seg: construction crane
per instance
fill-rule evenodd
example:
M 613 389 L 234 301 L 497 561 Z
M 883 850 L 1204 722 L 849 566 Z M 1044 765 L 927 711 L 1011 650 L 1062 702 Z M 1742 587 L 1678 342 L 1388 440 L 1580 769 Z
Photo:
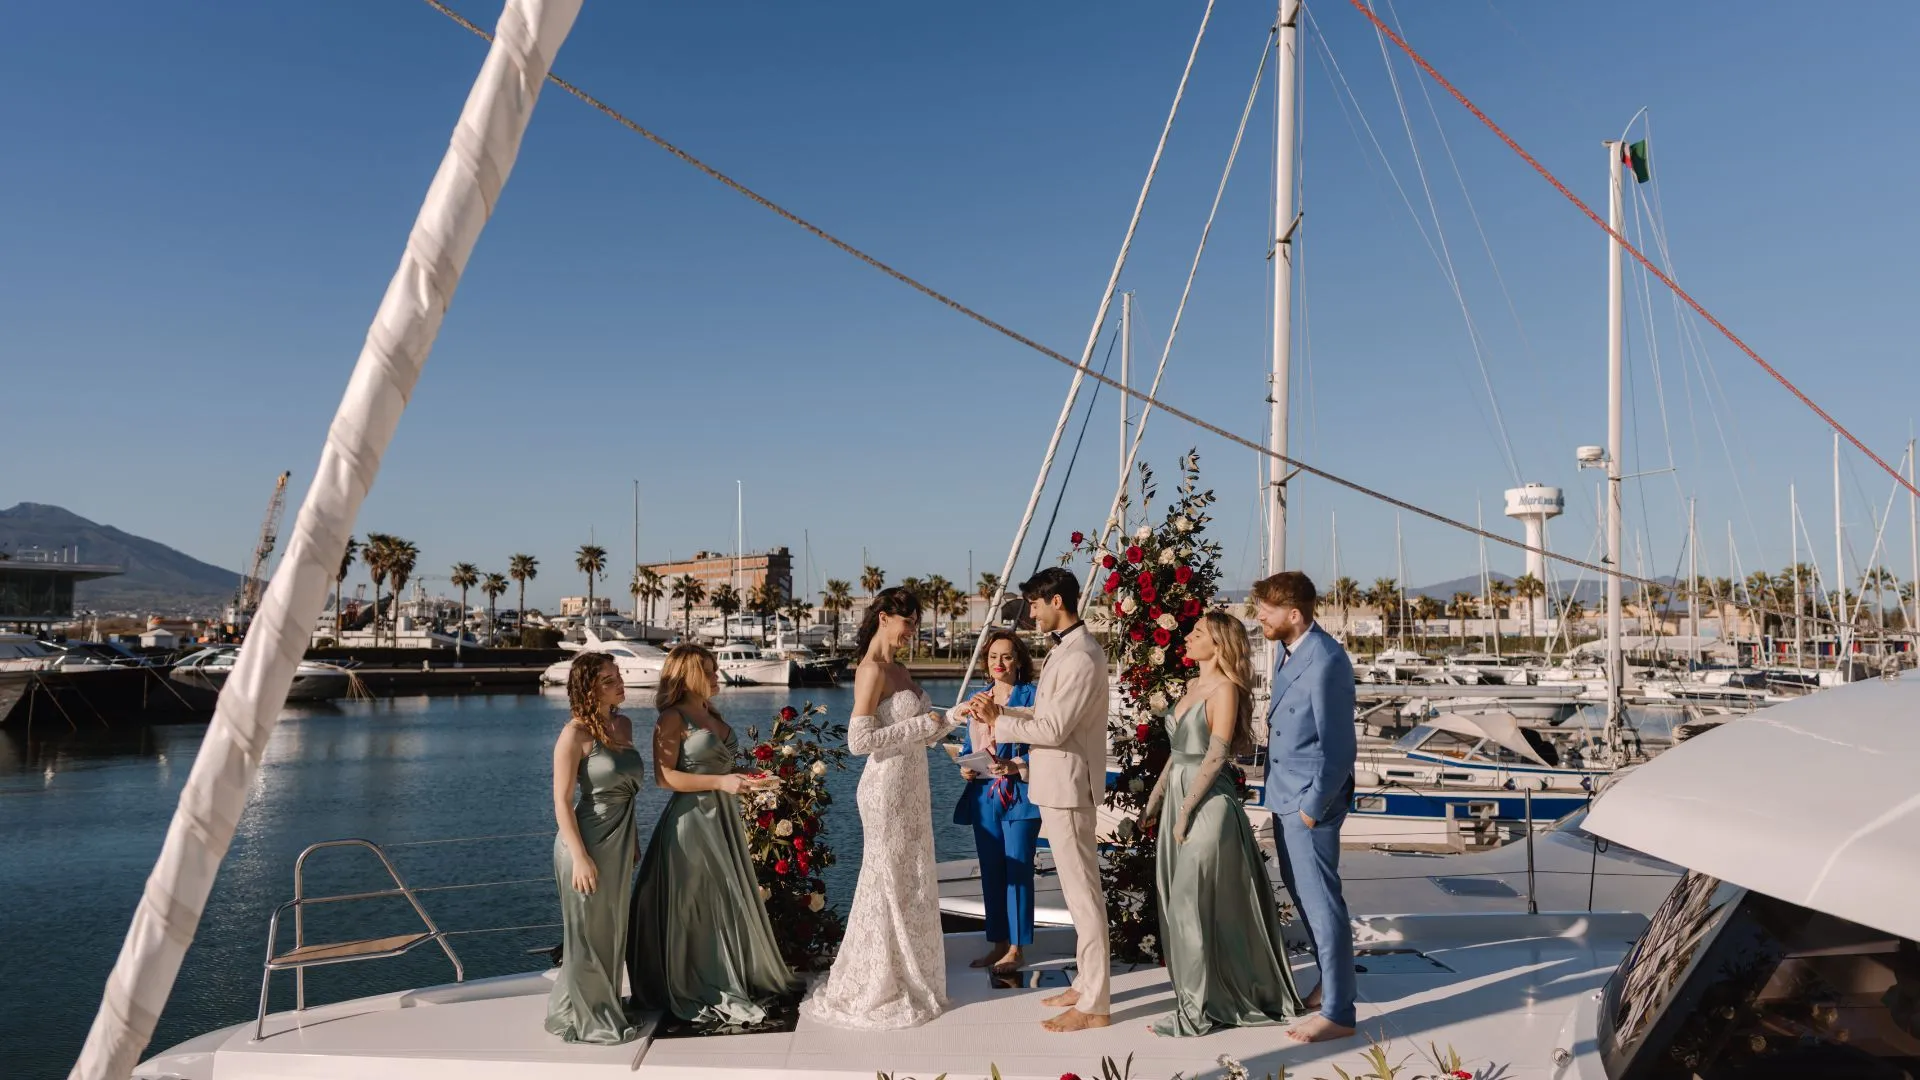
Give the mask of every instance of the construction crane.
M 247 571 L 243 576 L 226 620 L 229 636 L 237 636 L 243 633 L 257 609 L 264 591 L 266 570 L 277 541 L 277 534 L 284 514 L 287 483 L 290 477 L 290 471 L 283 471 L 277 479 Z

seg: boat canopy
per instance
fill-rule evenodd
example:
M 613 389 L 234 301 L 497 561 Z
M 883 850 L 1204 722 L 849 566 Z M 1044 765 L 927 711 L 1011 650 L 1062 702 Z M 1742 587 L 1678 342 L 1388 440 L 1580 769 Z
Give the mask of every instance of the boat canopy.
M 1469 713 L 1440 712 L 1425 719 L 1417 728 L 1398 744 L 1402 749 L 1413 750 L 1430 739 L 1433 731 L 1446 732 L 1459 736 L 1469 743 L 1489 739 L 1523 759 L 1543 766 L 1558 767 L 1559 762 L 1543 755 L 1537 743 L 1538 737 L 1529 740 L 1527 731 L 1512 714 L 1500 711 Z
M 1920 939 L 1920 727 L 1920 672 L 1895 679 L 1857 683 L 1773 706 L 1684 742 L 1623 776 L 1598 800 L 1584 828 L 1605 838 L 1770 896 L 1910 939 Z

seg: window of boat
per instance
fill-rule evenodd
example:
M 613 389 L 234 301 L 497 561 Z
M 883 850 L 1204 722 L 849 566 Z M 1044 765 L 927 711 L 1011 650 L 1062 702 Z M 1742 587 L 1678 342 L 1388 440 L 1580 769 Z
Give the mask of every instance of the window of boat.
M 1603 1004 L 1601 1047 L 1609 1076 L 1617 1080 L 1748 1080 L 1779 1076 L 1874 1080 L 1920 1075 L 1920 948 L 1917 943 L 1767 896 L 1734 888 L 1691 872 L 1667 899 L 1628 959 L 1610 980 Z

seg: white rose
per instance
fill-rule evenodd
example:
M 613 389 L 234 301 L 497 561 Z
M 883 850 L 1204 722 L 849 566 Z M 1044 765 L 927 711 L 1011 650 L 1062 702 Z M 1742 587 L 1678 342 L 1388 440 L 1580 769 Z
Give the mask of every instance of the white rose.
M 1175 517 L 1173 524 L 1176 531 L 1184 534 L 1192 531 L 1196 523 L 1185 516 Z
M 1150 663 L 1157 667 L 1164 664 L 1166 657 L 1165 650 L 1157 646 L 1151 650 L 1150 657 Z
M 1183 561 L 1190 559 L 1193 553 L 1191 546 L 1183 546 L 1178 549 L 1179 558 Z
M 1138 609 L 1138 603 L 1131 595 L 1127 595 L 1120 601 L 1120 605 L 1123 612 L 1128 615 L 1134 614 Z
M 810 911 L 817 912 L 821 911 L 825 905 L 825 898 L 823 894 L 818 892 L 810 894 L 808 901 L 808 906 Z
M 771 894 L 769 889 L 764 886 L 760 886 L 757 891 L 760 899 L 763 903 L 770 899 Z
M 791 758 L 796 756 L 797 750 L 792 744 L 781 746 L 780 753 L 781 757 Z
M 1157 940 L 1153 934 L 1146 934 L 1140 940 L 1140 945 L 1143 951 L 1151 955 L 1155 952 L 1155 948 L 1157 944 Z
M 1150 698 L 1150 703 L 1153 709 L 1158 710 L 1163 710 L 1167 708 L 1169 704 L 1169 700 L 1167 694 L 1163 691 L 1155 690 Z
M 1137 542 L 1142 543 L 1149 541 L 1152 537 L 1152 530 L 1149 526 L 1143 525 L 1136 530 L 1134 535 Z
M 1177 629 L 1178 623 L 1177 619 L 1171 613 L 1163 612 L 1155 622 L 1160 627 L 1171 631 Z
M 1158 563 L 1165 566 L 1173 566 L 1177 561 L 1177 556 L 1174 550 L 1170 548 L 1162 549 L 1157 559 Z
M 812 776 L 817 777 L 821 777 L 825 775 L 827 768 L 825 761 L 816 761 L 811 765 L 809 770 Z
M 791 821 L 783 819 L 777 822 L 774 831 L 777 836 L 784 837 L 792 836 L 793 828 Z

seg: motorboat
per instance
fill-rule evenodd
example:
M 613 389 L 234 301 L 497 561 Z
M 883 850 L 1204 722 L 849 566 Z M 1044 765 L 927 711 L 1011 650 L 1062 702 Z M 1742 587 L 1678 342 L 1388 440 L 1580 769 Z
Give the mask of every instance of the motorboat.
M 753 643 L 735 641 L 713 649 L 723 681 L 728 685 L 788 686 L 793 684 L 796 665 L 794 661 L 767 654 Z
M 1516 656 L 1503 657 L 1487 653 L 1468 653 L 1445 658 L 1442 663 L 1443 670 L 1452 674 L 1470 674 L 1478 676 L 1476 682 L 1497 685 L 1529 685 L 1532 681 L 1532 666 L 1529 661 L 1539 661 L 1538 657 Z
M 298 666 L 287 695 L 289 702 L 312 702 L 337 700 L 352 692 L 353 679 L 346 667 L 303 659 Z M 223 687 L 238 660 L 240 646 L 222 645 L 202 649 L 187 656 L 175 664 L 168 675 L 172 680 L 217 692 Z
M 1470 685 L 1480 680 L 1473 676 L 1473 683 L 1465 683 L 1470 673 L 1457 672 L 1447 673 L 1443 665 L 1415 651 L 1402 648 L 1387 648 L 1379 652 L 1366 663 L 1356 666 L 1356 680 L 1367 683 L 1413 683 L 1445 677 L 1447 681 L 1464 683 Z
M 575 653 L 598 653 L 613 657 L 620 671 L 624 685 L 630 688 L 649 688 L 658 686 L 667 654 L 654 646 L 637 641 L 601 638 L 590 629 L 584 633 L 585 640 L 573 646 Z M 574 660 L 570 657 L 552 664 L 541 673 L 540 681 L 543 686 L 566 686 Z
M 26 672 L 46 670 L 63 654 L 51 644 L 29 634 L 0 631 L 0 672 Z

